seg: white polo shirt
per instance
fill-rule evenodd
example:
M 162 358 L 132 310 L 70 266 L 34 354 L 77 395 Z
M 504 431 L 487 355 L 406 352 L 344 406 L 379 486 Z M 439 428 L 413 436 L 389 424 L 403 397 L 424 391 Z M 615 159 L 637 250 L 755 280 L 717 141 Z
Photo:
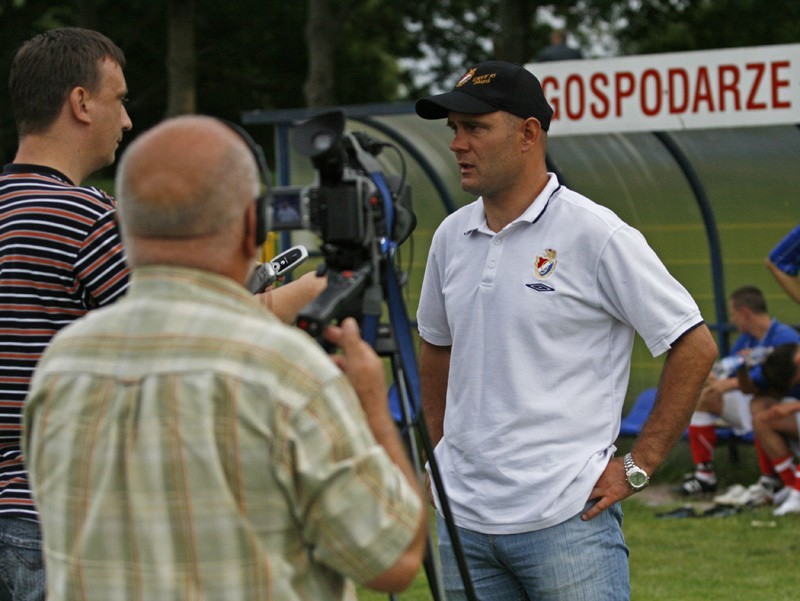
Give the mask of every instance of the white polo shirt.
M 546 528 L 571 518 L 582 510 L 596 481 L 614 453 L 629 375 L 634 331 L 639 333 L 654 356 L 664 353 L 678 337 L 703 321 L 697 306 L 684 287 L 671 276 L 640 233 L 623 222 L 613 212 L 564 187 L 552 173 L 545 188 L 523 215 L 496 234 L 487 227 L 481 198 L 448 216 L 437 229 L 431 244 L 417 317 L 421 337 L 432 345 L 452 346 L 443 439 L 434 450 L 457 525 L 485 533 L 516 533 Z

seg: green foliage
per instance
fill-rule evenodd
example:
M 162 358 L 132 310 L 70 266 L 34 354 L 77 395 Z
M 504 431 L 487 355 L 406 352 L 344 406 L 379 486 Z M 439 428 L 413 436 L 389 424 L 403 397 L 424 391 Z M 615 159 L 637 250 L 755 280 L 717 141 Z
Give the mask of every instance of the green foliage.
M 501 3 L 513 4 L 530 0 L 407 0 L 403 3 L 386 0 L 328 0 L 347 15 L 335 57 L 337 104 L 356 104 L 416 98 L 435 89 L 449 88 L 466 65 L 493 57 L 493 40 L 504 34 L 496 22 Z M 198 111 L 237 120 L 243 110 L 296 108 L 304 105 L 303 86 L 306 75 L 307 53 L 304 36 L 307 2 L 283 2 L 279 0 L 238 0 L 234 2 L 195 0 Z M 543 11 L 563 21 L 587 51 L 601 31 L 615 34 L 624 54 L 798 42 L 800 38 L 800 3 L 795 0 L 636 0 L 555 0 L 534 3 L 529 25 L 532 51 L 537 51 L 548 43 L 549 24 L 541 22 Z M 98 28 L 121 46 L 128 58 L 126 76 L 131 93 L 129 109 L 136 131 L 141 131 L 162 119 L 166 109 L 166 20 L 168 0 L 14 0 L 0 4 L 0 79 L 6 83 L 11 58 L 21 42 L 38 32 L 58 26 L 77 25 Z M 10 160 L 15 150 L 14 126 L 8 109 L 0 112 L 0 163 Z M 7 107 L 7 88 L 3 85 L 0 107 Z
M 613 13 L 627 22 L 627 26 L 619 31 L 617 35 L 624 54 L 635 54 L 789 43 L 800 42 L 800 4 L 795 0 L 771 0 L 767 2 L 760 0 L 642 0 L 635 3 L 622 3 L 605 0 L 599 3 L 604 5 L 605 17 Z
M 497 32 L 497 0 L 482 1 L 478 0 L 446 0 L 436 3 L 432 3 L 425 0 L 410 0 L 406 3 L 407 19 L 409 24 L 416 32 L 416 40 L 422 50 L 426 65 L 424 76 L 426 86 L 436 85 L 447 88 L 451 87 L 462 73 L 466 65 L 492 58 L 491 39 Z
M 306 15 L 303 2 L 298 3 L 245 1 L 224 3 L 208 0 L 197 0 L 196 15 L 196 42 L 198 58 L 198 111 L 237 120 L 241 110 L 295 107 L 302 105 L 302 84 L 305 73 L 306 53 L 302 34 Z M 233 32 L 231 36 L 218 34 L 222 31 Z
M 34 33 L 43 29 L 43 24 L 51 20 L 52 9 L 46 0 L 29 0 L 0 4 L 0 56 L 0 81 L 2 81 L 2 90 L 0 90 L 0 163 L 4 163 L 11 159 L 16 148 L 15 128 L 10 111 L 7 83 L 10 66 L 14 55 L 20 44 Z
M 415 47 L 412 36 L 405 30 L 402 4 L 372 0 L 368 2 L 357 3 L 357 7 L 345 24 L 341 38 L 343 42 L 338 49 L 337 58 L 336 98 L 340 104 L 358 104 L 399 100 L 400 82 L 407 82 L 396 57 L 415 53 Z
M 198 111 L 236 120 L 244 110 L 296 108 L 304 105 L 303 86 L 306 75 L 307 54 L 304 37 L 307 3 L 272 0 L 242 0 L 226 3 L 208 0 L 195 0 Z M 9 6 L 3 5 L 0 33 L 4 42 L 0 51 L 0 77 L 5 83 L 12 58 L 20 43 L 37 33 L 54 27 L 75 25 L 96 28 L 110 37 L 125 51 L 128 61 L 125 71 L 131 99 L 128 107 L 136 132 L 143 131 L 163 118 L 166 108 L 166 32 L 167 0 L 65 0 L 55 3 L 45 0 L 29 0 Z M 355 104 L 398 100 L 401 89 L 415 91 L 408 73 L 398 64 L 397 57 L 418 55 L 418 35 L 407 27 L 408 15 L 403 4 L 379 0 L 352 3 L 336 53 L 336 104 Z M 0 163 L 10 161 L 15 150 L 14 125 L 9 111 L 0 112 Z M 0 106 L 8 106 L 6 85 Z

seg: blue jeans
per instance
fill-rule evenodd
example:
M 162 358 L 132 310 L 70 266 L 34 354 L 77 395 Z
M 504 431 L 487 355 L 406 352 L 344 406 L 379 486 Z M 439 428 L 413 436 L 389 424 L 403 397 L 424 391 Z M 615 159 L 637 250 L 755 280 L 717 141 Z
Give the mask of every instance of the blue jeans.
M 627 548 L 622 532 L 622 510 L 618 503 L 586 523 L 578 515 L 560 524 L 542 530 L 518 534 L 500 535 L 484 534 L 458 527 L 459 536 L 477 600 L 484 601 L 627 601 L 631 598 Z M 466 600 L 461 576 L 444 519 L 437 511 L 437 528 L 442 574 L 448 601 Z
M 0 599 L 9 598 L 15 601 L 44 601 L 46 589 L 45 572 L 41 541 L 41 531 L 38 523 L 23 519 L 0 517 L 0 588 L 5 589 L 0 592 Z

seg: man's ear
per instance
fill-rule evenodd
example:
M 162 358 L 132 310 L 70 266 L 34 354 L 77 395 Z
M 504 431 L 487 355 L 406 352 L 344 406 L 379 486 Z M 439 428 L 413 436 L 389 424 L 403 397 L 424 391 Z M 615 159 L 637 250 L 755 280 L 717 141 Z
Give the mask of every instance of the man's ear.
M 258 251 L 258 246 L 256 242 L 257 228 L 256 208 L 255 203 L 251 203 L 245 213 L 245 226 L 243 239 L 242 241 L 243 247 L 242 249 L 246 256 L 251 257 L 256 256 Z
M 545 134 L 538 119 L 531 117 L 525 120 L 522 125 L 523 129 L 523 141 L 526 147 L 533 147 L 539 144 L 541 139 Z
M 81 123 L 90 123 L 91 120 L 88 107 L 90 95 L 87 89 L 81 86 L 75 86 L 70 92 L 68 96 L 68 102 L 72 116 Z

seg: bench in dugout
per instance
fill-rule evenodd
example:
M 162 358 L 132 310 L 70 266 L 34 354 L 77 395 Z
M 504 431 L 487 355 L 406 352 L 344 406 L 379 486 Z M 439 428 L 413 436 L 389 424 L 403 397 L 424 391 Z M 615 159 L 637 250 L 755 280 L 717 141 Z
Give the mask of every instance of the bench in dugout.
M 638 436 L 653 406 L 656 395 L 656 388 L 647 388 L 639 394 L 630 410 L 621 421 L 620 436 L 634 437 Z M 739 450 L 737 446 L 741 443 L 751 444 L 755 441 L 752 431 L 744 434 L 737 434 L 730 428 L 720 424 L 717 428 L 718 444 L 727 443 L 731 461 L 735 463 L 739 462 Z M 687 439 L 687 432 L 683 432 L 683 439 Z

